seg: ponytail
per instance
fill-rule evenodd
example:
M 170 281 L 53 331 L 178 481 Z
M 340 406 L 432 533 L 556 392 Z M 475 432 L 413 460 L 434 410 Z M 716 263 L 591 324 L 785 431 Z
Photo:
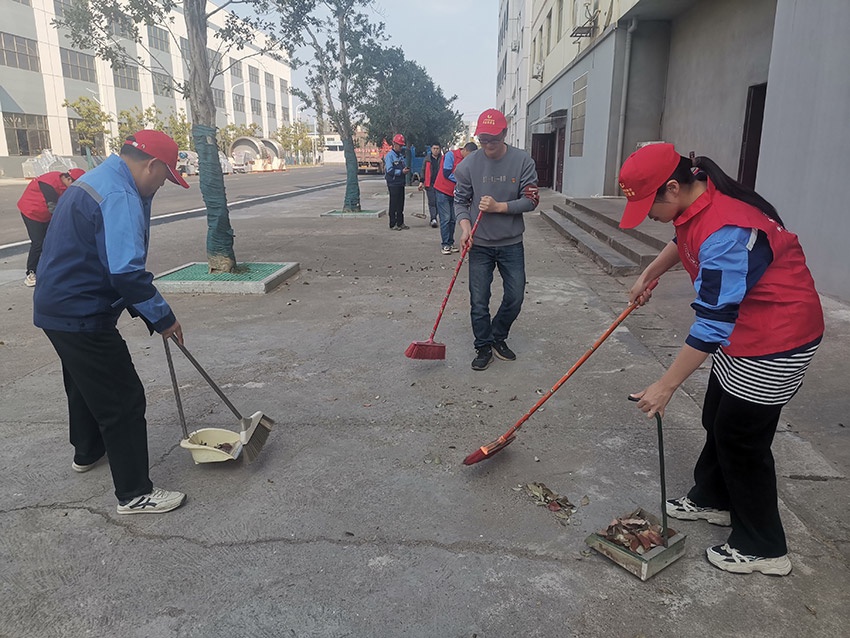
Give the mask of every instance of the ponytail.
M 674 180 L 683 184 L 691 184 L 700 178 L 703 174 L 709 178 L 714 185 L 720 192 L 757 208 L 784 228 L 784 223 L 774 207 L 758 193 L 730 177 L 710 158 L 698 156 L 692 159 L 682 156 L 673 174 L 667 181 Z M 666 183 L 658 190 L 658 197 L 662 198 L 666 187 Z M 697 175 L 692 169 L 698 169 Z

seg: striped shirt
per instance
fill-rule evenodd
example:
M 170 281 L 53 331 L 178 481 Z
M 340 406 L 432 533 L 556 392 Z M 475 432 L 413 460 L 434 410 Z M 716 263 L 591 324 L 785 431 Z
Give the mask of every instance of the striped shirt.
M 725 391 L 734 396 L 743 400 L 763 405 L 783 405 L 789 401 L 800 387 L 810 362 L 820 343 L 820 339 L 812 343 L 808 344 L 789 352 L 759 357 L 732 357 L 726 354 L 721 347 L 714 353 L 712 371 Z

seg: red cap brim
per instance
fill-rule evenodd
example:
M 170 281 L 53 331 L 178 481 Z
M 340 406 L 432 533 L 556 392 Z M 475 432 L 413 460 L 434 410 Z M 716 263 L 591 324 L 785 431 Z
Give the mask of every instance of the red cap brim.
M 172 182 L 181 186 L 187 189 L 189 188 L 189 184 L 185 180 L 180 173 L 174 170 L 166 164 L 169 172 L 168 180 Z
M 655 200 L 655 192 L 647 197 L 642 199 L 627 202 L 619 227 L 625 229 L 633 228 L 639 225 L 647 216 Z

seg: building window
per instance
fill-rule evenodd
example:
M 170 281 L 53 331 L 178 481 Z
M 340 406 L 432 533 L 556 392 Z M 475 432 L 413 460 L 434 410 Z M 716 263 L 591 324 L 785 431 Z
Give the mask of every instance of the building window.
M 153 91 L 154 95 L 166 97 L 173 97 L 173 89 L 171 79 L 168 75 L 155 72 L 152 72 L 153 86 Z
M 275 103 L 271 102 L 267 102 L 266 106 L 268 115 L 268 117 L 272 119 L 276 119 L 276 107 Z
M 570 157 L 579 157 L 583 156 L 583 146 L 585 127 L 587 80 L 587 74 L 584 74 L 573 82 L 569 153 Z
M 235 112 L 245 113 L 245 107 L 244 96 L 237 94 L 233 94 L 233 108 Z
M 66 8 L 71 8 L 71 0 L 54 0 L 54 12 L 57 18 L 63 18 L 65 13 Z M 29 2 L 25 3 L 29 5 Z
M 265 72 L 265 84 L 268 89 L 274 90 L 275 86 L 274 79 L 273 75 L 267 72 Z
M 14 0 L 14 1 L 27 6 L 31 6 L 31 1 L 29 0 Z
M 148 25 L 148 37 L 150 46 L 155 49 L 166 52 L 170 52 L 169 34 L 167 30 L 161 28 L 153 25 Z
M 280 89 L 282 94 L 284 95 L 288 95 L 289 91 L 289 84 L 287 80 L 282 78 L 280 80 Z
M 180 50 L 183 57 L 187 62 L 190 56 L 189 47 L 189 40 L 185 37 L 180 37 Z
M 251 101 L 251 110 L 253 114 L 258 115 L 262 115 L 261 106 L 261 101 L 258 99 L 251 98 L 250 103 Z
M 249 65 L 248 67 L 249 75 L 249 83 L 259 84 L 259 70 L 256 68 Z
M 138 67 L 134 66 L 128 66 L 112 70 L 113 71 L 114 84 L 116 88 L 121 88 L 136 91 L 140 91 Z
M 290 112 L 288 107 L 284 106 L 283 105 L 281 113 L 282 117 L 282 120 L 288 123 L 290 120 Z
M 243 77 L 242 62 L 231 57 L 229 58 L 230 64 L 230 72 L 232 77 L 241 78 Z
M 109 33 L 114 37 L 122 37 L 130 39 L 134 38 L 133 29 L 133 25 L 128 16 L 112 16 L 108 29 Z
M 546 56 L 551 52 L 552 44 L 552 12 L 551 9 L 547 15 L 545 23 L 546 27 Z
M 63 74 L 64 77 L 93 83 L 97 83 L 97 79 L 94 56 L 88 55 L 78 51 L 60 48 L 60 56 Z
M 74 154 L 84 156 L 86 153 L 86 149 L 80 142 L 79 135 L 77 132 L 77 127 L 83 121 L 79 118 L 68 118 L 71 141 Z M 93 155 L 105 155 L 105 150 L 104 135 L 102 133 L 95 135 L 94 143 L 90 150 Z
M 212 49 L 208 48 L 207 51 L 208 55 L 208 59 L 210 66 L 211 71 L 215 73 L 221 73 L 221 65 L 223 57 L 221 53 Z M 239 73 L 240 73 L 239 77 L 241 77 L 241 66 Z
M 214 105 L 218 108 L 226 109 L 225 100 L 225 92 L 224 90 L 213 87 L 212 90 Z
M 563 28 L 564 6 L 564 0 L 558 0 L 558 8 L 557 31 L 557 39 L 558 43 L 561 40 Z
M 6 33 L 0 32 L 0 65 L 35 71 L 40 71 L 37 41 Z
M 9 155 L 16 156 L 36 155 L 50 148 L 50 140 L 47 117 L 42 115 L 16 114 L 5 113 L 3 119 Z

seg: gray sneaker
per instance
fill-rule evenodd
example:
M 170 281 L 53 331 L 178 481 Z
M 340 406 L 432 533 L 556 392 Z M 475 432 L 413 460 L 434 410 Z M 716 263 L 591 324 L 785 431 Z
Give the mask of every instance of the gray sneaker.
M 787 555 L 771 558 L 743 554 L 731 547 L 727 543 L 707 548 L 706 553 L 709 562 L 720 569 L 732 573 L 749 574 L 757 571 L 767 575 L 784 576 L 790 573 L 792 569 L 792 565 Z
M 175 491 L 169 491 L 154 487 L 151 493 L 136 497 L 124 503 L 119 503 L 117 510 L 118 514 L 162 513 L 174 510 L 182 505 L 186 498 L 186 494 Z
M 705 520 L 711 524 L 722 526 L 731 526 L 731 520 L 730 512 L 727 510 L 720 510 L 715 508 L 698 506 L 686 496 L 678 499 L 671 499 L 666 501 L 666 510 L 668 515 L 679 520 Z

